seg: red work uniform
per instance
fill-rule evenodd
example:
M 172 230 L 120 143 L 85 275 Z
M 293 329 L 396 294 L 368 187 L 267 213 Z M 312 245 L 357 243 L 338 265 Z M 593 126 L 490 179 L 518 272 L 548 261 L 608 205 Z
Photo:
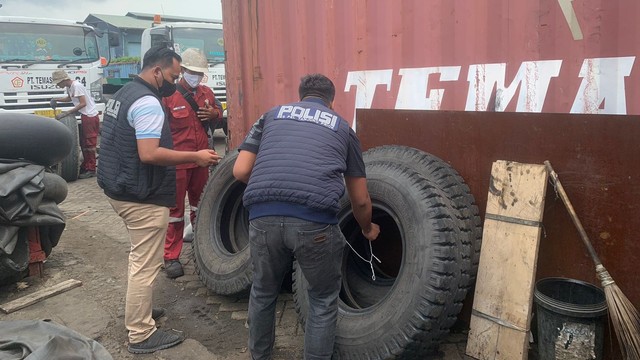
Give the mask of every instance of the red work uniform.
M 195 220 L 197 208 L 200 197 L 208 178 L 209 171 L 208 167 L 200 167 L 194 163 L 176 165 L 176 196 L 177 206 L 170 209 L 169 221 L 164 250 L 164 260 L 178 260 L 183 246 L 184 217 L 185 207 L 185 196 L 187 193 L 190 206 L 190 218 L 192 225 Z M 180 92 L 176 91 L 172 96 L 162 99 L 166 110 L 172 134 L 174 150 L 183 151 L 196 151 L 208 148 L 208 138 L 206 130 L 196 113 Z M 193 98 L 200 107 L 205 107 L 205 100 L 208 100 L 208 104 L 218 110 L 218 117 L 222 112 L 215 106 L 215 98 L 211 89 L 203 85 L 199 85 L 194 91 L 184 80 L 180 80 L 180 84 L 192 93 Z

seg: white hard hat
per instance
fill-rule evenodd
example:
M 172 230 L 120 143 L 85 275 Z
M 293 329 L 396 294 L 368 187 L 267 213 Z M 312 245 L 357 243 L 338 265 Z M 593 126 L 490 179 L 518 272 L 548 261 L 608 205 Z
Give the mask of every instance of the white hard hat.
M 195 48 L 189 48 L 181 54 L 182 60 L 181 66 L 187 69 L 195 72 L 206 73 L 208 72 L 208 65 L 207 60 L 203 53 L 199 50 Z

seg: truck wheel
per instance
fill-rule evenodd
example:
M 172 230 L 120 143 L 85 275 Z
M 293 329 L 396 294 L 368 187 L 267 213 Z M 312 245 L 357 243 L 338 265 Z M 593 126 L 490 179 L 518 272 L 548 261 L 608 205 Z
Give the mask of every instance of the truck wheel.
M 475 282 L 479 262 L 482 237 L 482 221 L 479 214 L 479 210 L 469 188 L 456 170 L 443 160 L 429 153 L 410 147 L 395 145 L 387 145 L 370 149 L 363 154 L 365 163 L 376 161 L 386 161 L 403 165 L 431 180 L 440 188 L 451 202 L 456 210 L 456 216 L 463 229 L 469 236 L 465 243 L 465 265 L 462 270 L 467 281 L 464 286 L 471 287 Z M 466 257 L 468 253 L 470 257 L 470 264 Z
M 72 133 L 72 145 L 71 150 L 68 156 L 55 166 L 56 173 L 69 183 L 78 179 L 80 165 L 79 156 L 79 146 L 78 127 L 76 118 L 72 114 L 60 120 Z
M 195 223 L 195 234 L 192 244 L 195 260 L 195 267 L 201 281 L 212 291 L 218 294 L 227 295 L 243 292 L 250 288 L 252 277 L 250 261 L 248 222 L 248 213 L 242 203 L 242 198 L 246 185 L 238 181 L 233 177 L 232 170 L 237 157 L 237 153 L 226 156 L 215 168 L 209 179 L 201 197 L 198 208 L 198 213 Z
M 352 359 L 423 358 L 437 349 L 438 344 L 461 309 L 461 303 L 456 295 L 464 281 L 461 270 L 463 246 L 459 238 L 464 235 L 453 204 L 434 181 L 411 169 L 395 162 L 370 162 L 367 166 L 368 189 L 373 203 L 373 221 L 381 226 L 381 235 L 372 244 L 374 254 L 383 262 L 374 262 L 375 281 L 372 277 L 370 265 L 362 260 L 347 246 L 343 258 L 342 271 L 343 275 L 335 342 L 334 359 Z M 340 201 L 339 224 L 346 239 L 357 252 L 368 259 L 368 241 L 362 237 L 347 196 Z M 294 300 L 301 322 L 305 322 L 308 309 L 307 282 L 297 266 L 294 272 Z

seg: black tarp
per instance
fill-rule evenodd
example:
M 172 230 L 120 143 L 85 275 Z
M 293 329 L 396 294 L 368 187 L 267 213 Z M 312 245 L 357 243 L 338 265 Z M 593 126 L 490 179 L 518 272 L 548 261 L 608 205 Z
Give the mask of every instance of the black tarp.
M 43 182 L 45 171 L 45 167 L 25 161 L 0 159 L 0 259 L 10 257 L 16 248 L 19 238 L 20 228 L 33 226 L 39 228 L 41 235 L 46 233 L 49 248 L 56 245 L 65 226 L 65 217 L 54 201 L 43 197 L 45 186 Z M 19 271 L 24 269 L 13 269 Z

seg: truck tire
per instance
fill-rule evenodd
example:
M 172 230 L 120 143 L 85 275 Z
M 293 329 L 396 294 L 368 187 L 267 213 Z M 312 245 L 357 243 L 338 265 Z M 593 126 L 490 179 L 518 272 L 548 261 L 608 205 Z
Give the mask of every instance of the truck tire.
M 55 167 L 56 173 L 69 183 L 78 179 L 80 166 L 79 153 L 79 146 L 78 127 L 76 118 L 72 114 L 59 120 L 72 132 L 72 145 L 70 153 L 59 163 Z
M 54 119 L 28 114 L 0 113 L 0 158 L 9 159 L 25 159 L 43 166 L 51 166 L 63 160 L 71 152 L 73 141 L 73 135 L 65 125 Z
M 340 295 L 334 354 L 335 359 L 380 359 L 395 358 L 422 359 L 434 352 L 461 308 L 458 293 L 465 280 L 461 270 L 463 245 L 459 238 L 464 235 L 453 203 L 433 181 L 401 163 L 384 161 L 367 163 L 368 188 L 373 204 L 373 221 L 381 226 L 381 235 L 372 244 L 374 254 L 383 262 L 373 264 L 377 278 L 373 281 L 369 264 L 360 259 L 346 246 L 343 261 L 343 284 Z M 340 201 L 339 224 L 348 242 L 361 254 L 368 254 L 368 244 L 355 221 L 348 198 L 344 196 Z M 307 283 L 297 265 L 293 276 L 294 300 L 301 322 L 305 322 L 308 309 Z
M 248 221 L 248 213 L 242 203 L 242 198 L 246 185 L 236 180 L 233 176 L 232 172 L 237 156 L 237 152 L 226 156 L 215 168 L 202 194 L 198 208 L 198 213 L 195 223 L 195 234 L 192 244 L 195 260 L 195 267 L 201 281 L 212 291 L 221 295 L 227 295 L 240 293 L 249 289 L 252 281 L 252 273 L 250 261 Z
M 470 265 L 465 257 L 464 275 L 467 281 L 465 287 L 471 287 L 475 282 L 479 262 L 482 237 L 482 221 L 473 195 L 464 180 L 453 167 L 441 159 L 431 154 L 411 147 L 395 145 L 387 145 L 370 149 L 363 154 L 365 163 L 376 161 L 387 161 L 400 164 L 409 168 L 427 178 L 435 182 L 450 200 L 457 211 L 456 216 L 469 236 L 465 246 L 470 248 L 463 253 L 470 256 Z

